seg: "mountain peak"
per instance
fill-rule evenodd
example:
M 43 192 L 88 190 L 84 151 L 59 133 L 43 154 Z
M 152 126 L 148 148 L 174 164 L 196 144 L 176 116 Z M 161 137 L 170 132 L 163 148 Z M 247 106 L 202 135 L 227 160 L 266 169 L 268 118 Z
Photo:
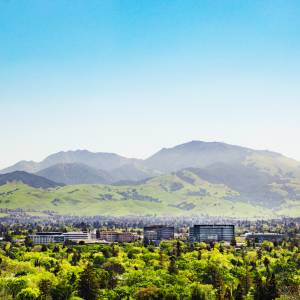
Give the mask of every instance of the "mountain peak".
M 170 172 L 190 167 L 206 167 L 214 163 L 219 162 L 230 163 L 243 161 L 253 150 L 239 146 L 232 145 L 221 142 L 206 142 L 197 140 L 193 140 L 170 148 L 165 148 L 155 154 L 146 160 L 145 163 L 148 168 L 155 169 L 164 172 Z
M 40 175 L 52 180 L 69 184 L 78 183 L 112 183 L 116 180 L 120 181 L 137 181 L 164 173 L 174 172 L 188 168 L 206 168 L 216 164 L 220 165 L 225 164 L 229 166 L 244 165 L 253 165 L 267 171 L 272 169 L 273 174 L 280 169 L 284 170 L 285 166 L 292 166 L 297 165 L 297 162 L 290 160 L 279 154 L 265 150 L 254 150 L 247 148 L 214 141 L 210 142 L 206 142 L 199 140 L 194 140 L 168 148 L 163 148 L 148 159 L 142 160 L 127 158 L 114 153 L 99 152 L 97 153 L 82 149 L 56 152 L 40 162 L 26 161 L 21 161 L 13 166 L 1 171 L 3 173 L 10 173 L 14 171 L 23 171 Z
M 112 178 L 109 173 L 102 170 L 98 170 L 81 163 L 60 163 L 49 167 L 38 172 L 37 175 L 50 179 L 50 180 L 62 182 L 66 184 L 105 184 L 112 183 Z

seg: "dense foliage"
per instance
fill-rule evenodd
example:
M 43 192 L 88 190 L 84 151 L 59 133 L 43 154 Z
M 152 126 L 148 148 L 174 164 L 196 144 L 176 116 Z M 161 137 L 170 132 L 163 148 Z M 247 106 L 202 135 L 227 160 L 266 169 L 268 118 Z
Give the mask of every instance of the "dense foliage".
M 57 300 L 70 299 L 84 299 L 88 300 L 101 299 L 137 299 L 141 300 L 164 299 L 172 300 L 183 299 L 215 300 L 246 299 L 260 300 L 277 299 L 300 299 L 299 287 L 300 283 L 300 243 L 296 240 L 285 241 L 280 244 L 268 242 L 264 242 L 261 246 L 249 245 L 240 248 L 218 244 L 211 244 L 199 243 L 191 244 L 180 241 L 164 241 L 157 247 L 152 245 L 144 246 L 140 243 L 103 245 L 64 245 L 34 246 L 28 238 L 23 244 L 6 241 L 1 244 L 0 261 L 1 276 L 0 283 L 0 299 L 53 299 Z

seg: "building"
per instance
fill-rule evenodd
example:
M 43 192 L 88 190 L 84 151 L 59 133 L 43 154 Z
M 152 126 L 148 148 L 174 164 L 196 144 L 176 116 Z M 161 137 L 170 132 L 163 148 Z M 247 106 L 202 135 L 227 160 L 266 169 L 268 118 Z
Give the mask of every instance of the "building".
M 91 239 L 90 234 L 87 232 L 66 232 L 68 233 L 63 233 L 62 236 L 64 237 L 64 241 L 68 240 L 71 241 L 75 242 L 86 241 Z
M 222 241 L 231 242 L 235 237 L 235 226 L 233 225 L 195 225 L 192 227 L 190 227 L 189 236 L 189 240 L 192 242 L 201 242 Z
M 63 237 L 61 232 L 39 232 L 34 235 L 29 235 L 29 238 L 32 239 L 33 243 L 36 244 L 42 244 L 57 243 L 64 242 L 64 237 Z
M 67 240 L 75 242 L 84 241 L 89 241 L 90 237 L 89 233 L 83 232 L 70 232 L 66 233 L 58 232 L 39 232 L 34 235 L 29 235 L 29 238 L 31 238 L 34 244 L 41 244 L 58 243 L 62 243 L 66 241 Z
M 136 234 L 129 232 L 125 232 L 107 231 L 101 231 L 100 234 L 99 238 L 100 240 L 104 240 L 110 242 L 117 242 L 121 243 L 137 241 L 138 237 Z
M 100 231 L 99 238 L 100 240 L 104 240 L 110 242 L 117 242 L 118 240 L 118 232 L 114 231 Z
M 256 233 L 250 232 L 252 233 L 246 233 L 245 235 L 245 239 L 248 240 L 253 241 L 257 243 L 261 243 L 264 241 L 280 242 L 280 241 L 284 240 L 286 236 L 284 234 L 274 233 Z
M 161 225 L 153 225 L 155 226 L 150 226 L 144 227 L 144 242 L 147 243 L 152 242 L 156 243 L 161 241 L 164 240 L 169 240 L 174 239 L 174 227 L 170 227 Z

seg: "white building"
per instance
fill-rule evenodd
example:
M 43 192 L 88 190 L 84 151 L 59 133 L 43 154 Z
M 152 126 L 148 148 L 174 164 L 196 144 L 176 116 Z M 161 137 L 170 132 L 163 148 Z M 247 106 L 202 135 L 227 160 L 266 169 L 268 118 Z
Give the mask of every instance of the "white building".
M 32 239 L 33 243 L 36 244 L 42 244 L 57 243 L 64 242 L 64 238 L 60 232 L 38 232 L 37 234 L 33 235 L 29 235 L 29 238 Z
M 33 235 L 29 235 L 29 238 L 31 238 L 34 244 L 41 244 L 58 243 L 62 243 L 66 241 L 67 240 L 75 242 L 86 241 L 92 240 L 91 239 L 91 237 L 89 233 L 85 232 L 69 232 L 65 233 L 57 232 L 38 232 L 37 234 Z
M 76 242 L 89 240 L 91 239 L 91 235 L 87 232 L 66 232 L 68 233 L 63 233 L 62 236 L 63 236 L 65 241 L 67 240 Z

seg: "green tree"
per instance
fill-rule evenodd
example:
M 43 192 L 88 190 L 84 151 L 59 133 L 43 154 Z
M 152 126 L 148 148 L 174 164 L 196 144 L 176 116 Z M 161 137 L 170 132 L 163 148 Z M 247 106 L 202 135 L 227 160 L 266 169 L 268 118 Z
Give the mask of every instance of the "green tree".
M 76 266 L 78 262 L 79 262 L 81 258 L 81 254 L 78 252 L 74 252 L 72 256 L 71 263 L 73 266 Z
M 216 298 L 215 292 L 212 286 L 210 285 L 202 285 L 198 283 L 195 283 L 191 285 L 191 300 L 215 300 Z
M 4 241 L 8 242 L 12 242 L 13 240 L 13 238 L 11 234 L 7 232 L 4 234 Z
M 7 286 L 13 298 L 14 299 L 15 299 L 17 294 L 22 290 L 27 287 L 27 282 L 22 278 L 18 278 L 16 279 L 12 279 L 7 282 Z
M 36 288 L 26 288 L 19 292 L 16 298 L 18 300 L 37 300 L 39 298 L 40 294 L 39 290 Z
M 254 300 L 267 300 L 265 296 L 265 287 L 261 278 L 258 273 L 257 275 L 256 273 L 255 280 L 255 287 L 254 296 Z
M 53 299 L 58 300 L 68 300 L 71 298 L 73 290 L 72 291 L 72 286 L 70 285 L 66 282 L 60 282 L 60 283 L 51 289 L 51 295 Z
M 233 237 L 230 243 L 231 246 L 235 247 L 237 244 L 235 237 Z
M 32 239 L 30 238 L 28 237 L 30 236 L 26 236 L 24 242 L 25 246 L 28 247 L 33 247 L 34 244 Z
M 170 259 L 170 261 L 168 269 L 169 273 L 173 274 L 177 274 L 178 271 L 176 263 L 176 258 L 173 256 L 171 256 Z
M 267 277 L 266 288 L 266 296 L 268 300 L 272 300 L 276 299 L 279 295 L 278 294 L 277 285 L 275 275 L 273 272 L 272 274 L 268 279 Z
M 173 289 L 172 289 L 168 288 L 170 289 L 164 289 L 163 293 L 164 292 L 163 300 L 179 300 L 180 298 L 180 297 L 177 292 Z
M 97 280 L 96 273 L 93 268 L 89 263 L 84 270 L 80 275 L 78 285 L 78 292 L 79 296 L 86 300 L 96 300 L 97 298 L 97 293 L 99 285 L 98 284 Z
M 238 284 L 237 288 L 234 294 L 235 294 L 235 300 L 243 300 L 244 298 L 244 292 L 241 284 Z
M 49 279 L 41 279 L 39 283 L 39 287 L 41 294 L 41 299 L 47 299 L 51 294 L 51 290 L 53 285 L 51 280 Z
M 135 294 L 135 299 L 140 300 L 159 300 L 163 299 L 163 294 L 161 290 L 157 287 L 153 286 L 154 287 L 139 288 Z
M 48 249 L 47 245 L 43 244 L 41 248 L 42 253 L 43 252 L 46 252 Z
M 176 256 L 179 257 L 181 256 L 182 250 L 181 242 L 178 240 L 176 242 Z
M 110 271 L 114 272 L 118 274 L 123 274 L 125 271 L 125 269 L 122 264 L 115 262 L 110 261 L 108 262 L 103 265 L 103 269 L 107 270 L 105 271 Z
M 232 298 L 231 290 L 227 287 L 223 298 L 225 299 L 223 300 L 231 300 Z

